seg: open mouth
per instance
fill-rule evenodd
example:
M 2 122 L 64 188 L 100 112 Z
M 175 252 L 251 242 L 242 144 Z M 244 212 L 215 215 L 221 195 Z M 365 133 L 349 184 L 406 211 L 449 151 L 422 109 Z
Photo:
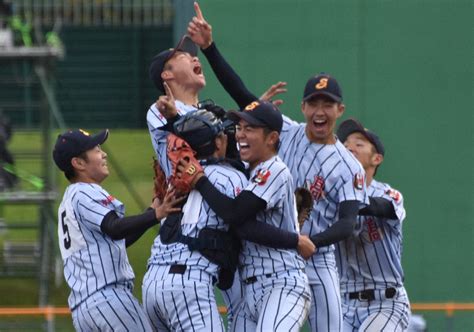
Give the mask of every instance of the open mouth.
M 316 119 L 318 120 L 313 120 L 313 125 L 317 128 L 322 128 L 327 124 L 327 120 L 321 119 Z
M 201 66 L 197 65 L 199 66 L 195 66 L 193 69 L 193 72 L 198 75 L 202 75 L 202 70 Z
M 239 142 L 239 150 L 242 151 L 246 151 L 251 147 L 247 144 L 249 143 L 243 142 Z

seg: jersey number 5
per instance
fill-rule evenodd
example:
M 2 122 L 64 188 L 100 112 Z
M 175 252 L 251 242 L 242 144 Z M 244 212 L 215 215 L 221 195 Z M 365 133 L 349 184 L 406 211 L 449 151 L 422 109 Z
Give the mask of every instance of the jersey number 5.
M 69 249 L 71 246 L 71 240 L 68 228 L 65 221 L 66 215 L 66 211 L 63 211 L 62 215 L 61 213 L 62 229 L 65 236 L 64 241 L 64 247 L 65 249 Z

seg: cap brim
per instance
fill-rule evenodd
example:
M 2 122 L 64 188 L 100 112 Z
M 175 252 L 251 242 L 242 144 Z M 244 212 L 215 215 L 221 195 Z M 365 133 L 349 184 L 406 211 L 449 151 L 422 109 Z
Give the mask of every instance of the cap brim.
M 363 126 L 357 121 L 353 119 L 350 119 L 343 121 L 339 126 L 336 134 L 339 139 L 341 142 L 345 142 L 348 136 L 352 134 L 352 133 L 359 132 L 361 133 L 368 138 Z
M 109 131 L 110 130 L 106 129 L 97 134 L 92 136 L 90 142 L 86 148 L 89 149 L 102 144 L 106 141 L 109 135 Z
M 265 123 L 259 120 L 252 116 L 248 113 L 244 111 L 229 111 L 227 114 L 228 118 L 234 122 L 234 123 L 238 123 L 241 119 L 245 121 L 251 125 L 261 127 L 265 127 L 266 125 Z
M 191 39 L 188 35 L 184 35 L 181 39 L 177 46 L 175 47 L 175 51 L 173 54 L 177 51 L 180 51 L 188 53 L 192 56 L 196 56 L 198 52 L 198 48 L 197 46 Z
M 326 91 L 317 91 L 307 96 L 302 100 L 307 101 L 316 96 L 320 95 L 324 95 L 329 97 L 336 102 L 341 102 L 342 100 L 343 99 L 333 94 Z

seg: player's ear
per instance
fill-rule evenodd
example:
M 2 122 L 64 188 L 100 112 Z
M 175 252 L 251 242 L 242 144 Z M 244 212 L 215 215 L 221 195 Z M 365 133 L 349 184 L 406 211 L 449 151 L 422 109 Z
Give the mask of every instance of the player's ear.
M 383 161 L 384 160 L 384 156 L 382 154 L 376 153 L 375 153 L 373 157 L 373 162 L 375 166 L 379 166 Z
M 342 116 L 344 114 L 345 108 L 345 104 L 341 103 L 338 103 L 337 106 L 337 116 L 338 118 Z
M 173 78 L 173 73 L 169 70 L 165 69 L 161 74 L 161 77 L 163 81 L 169 80 L 169 79 Z
M 74 157 L 71 159 L 71 163 L 74 169 L 82 170 L 86 167 L 85 166 L 86 163 L 84 159 L 78 157 Z

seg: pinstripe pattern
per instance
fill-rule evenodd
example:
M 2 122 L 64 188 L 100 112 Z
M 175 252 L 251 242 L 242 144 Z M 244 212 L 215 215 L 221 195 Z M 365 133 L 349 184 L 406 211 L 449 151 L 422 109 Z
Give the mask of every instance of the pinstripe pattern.
M 166 125 L 167 121 L 161 114 L 154 104 L 152 104 L 149 109 L 147 113 L 147 123 L 153 147 L 157 158 L 167 178 L 172 174 L 172 167 L 170 162 L 167 157 L 167 140 L 168 132 L 160 129 L 160 127 Z M 196 110 L 196 107 L 182 103 L 181 101 L 176 100 L 175 103 L 178 113 L 178 114 L 183 115 L 191 111 Z
M 269 277 L 264 276 L 258 277 L 256 282 L 252 284 L 244 286 L 245 298 L 243 305 L 239 308 L 233 325 L 231 331 L 299 331 L 304 323 L 307 317 L 310 305 L 310 294 L 306 275 L 301 270 L 293 270 L 279 273 Z
M 373 301 L 367 301 L 351 300 L 346 296 L 344 296 L 342 305 L 344 322 L 343 323 L 343 332 L 360 331 L 374 332 L 383 331 L 391 332 L 405 331 L 409 325 L 410 313 L 409 300 L 404 287 L 397 288 L 397 293 L 395 297 L 391 299 L 386 299 L 382 296 Z
M 125 284 L 134 280 L 134 274 L 128 260 L 125 247 L 125 240 L 119 240 L 115 241 L 101 232 L 100 225 L 105 215 L 111 211 L 115 211 L 120 216 L 124 216 L 124 207 L 122 203 L 108 194 L 102 187 L 96 184 L 76 183 L 67 187 L 58 211 L 58 234 L 60 249 L 64 264 L 64 276 L 71 290 L 68 302 L 71 309 L 73 309 L 92 294 L 108 285 L 119 284 Z M 66 243 L 70 239 L 70 245 L 66 249 Z
M 73 322 L 74 326 L 77 331 L 152 331 L 151 327 L 145 314 L 139 303 L 133 296 L 128 288 L 124 287 L 106 287 L 95 293 L 77 307 L 72 313 Z
M 392 189 L 389 185 L 373 180 L 368 188 L 369 195 L 373 197 L 382 197 L 391 201 L 399 220 L 390 220 L 372 217 L 359 217 L 354 236 L 338 244 L 338 263 L 341 274 L 341 289 L 342 293 L 360 291 L 366 289 L 385 289 L 391 287 L 402 287 L 404 277 L 401 264 L 402 244 L 402 224 L 405 217 L 405 210 L 403 206 L 403 199 L 401 195 L 397 202 L 388 194 Z
M 267 209 L 257 213 L 257 220 L 280 228 L 295 233 L 299 232 L 298 226 L 296 220 L 296 207 L 294 198 L 292 180 L 291 175 L 285 165 L 278 156 L 276 156 L 256 166 L 252 171 L 250 175 L 251 180 L 262 170 L 266 170 L 270 172 L 268 180 L 263 184 L 259 184 L 251 181 L 245 190 L 253 192 L 254 194 L 267 202 Z M 274 249 L 247 241 L 243 241 L 243 248 L 240 256 L 241 272 L 241 276 L 243 280 L 253 276 L 257 276 L 296 269 L 303 269 L 304 262 L 294 249 Z
M 325 230 L 333 224 L 337 219 L 339 203 L 350 200 L 360 201 L 361 208 L 369 203 L 365 186 L 360 190 L 355 187 L 356 175 L 358 174 L 365 177 L 365 171 L 355 157 L 337 139 L 335 144 L 329 145 L 316 144 L 309 141 L 305 133 L 306 125 L 296 123 L 284 115 L 284 121 L 279 154 L 290 170 L 293 177 L 295 187 L 306 187 L 311 191 L 315 200 L 309 220 L 302 226 L 301 234 L 315 235 Z M 318 248 L 317 252 L 307 264 L 306 269 L 310 285 L 314 293 L 310 315 L 311 327 L 321 326 L 323 331 L 340 331 L 341 317 L 340 301 L 338 297 L 339 289 L 339 283 L 334 266 L 334 245 Z M 321 290 L 324 295 L 321 299 Z
M 110 195 L 98 184 L 77 183 L 69 185 L 66 189 L 58 211 L 58 241 L 64 264 L 64 273 L 66 281 L 71 289 L 68 304 L 72 311 L 74 326 L 79 331 L 151 331 L 148 321 L 139 303 L 133 296 L 131 290 L 133 286 L 134 273 L 128 261 L 125 245 L 125 240 L 113 240 L 101 232 L 100 225 L 105 215 L 111 211 L 115 211 L 119 217 L 124 217 L 124 207 L 122 203 Z
M 402 224 L 406 214 L 403 204 L 403 196 L 386 184 L 373 180 L 368 188 L 369 197 L 382 197 L 391 201 L 395 210 L 398 220 L 391 220 L 373 217 L 359 217 L 357 225 L 353 236 L 338 244 L 337 249 L 337 261 L 341 276 L 341 291 L 343 295 L 344 331 L 358 330 L 363 331 L 404 331 L 407 327 L 410 314 L 409 301 L 403 283 L 404 276 L 401 264 L 402 244 Z M 376 300 L 368 302 L 348 299 L 348 293 L 368 289 L 378 290 L 382 296 L 377 296 Z M 397 288 L 397 296 L 393 299 L 385 299 L 383 295 L 386 288 Z
M 204 297 L 202 291 L 208 288 L 212 290 L 213 278 L 216 279 L 218 275 L 218 266 L 211 262 L 197 251 L 190 251 L 187 245 L 180 243 L 173 243 L 165 246 L 158 236 L 153 243 L 151 256 L 148 262 L 149 270 L 143 280 L 143 292 L 146 296 L 146 310 L 156 330 L 162 324 L 173 329 L 181 326 L 188 327 L 183 330 L 212 330 L 220 331 L 220 317 L 212 314 L 217 310 L 213 290 Z M 192 237 L 197 237 L 201 229 L 208 227 L 227 231 L 228 227 L 210 208 L 197 191 L 192 191 L 189 196 L 187 202 L 183 208 L 182 229 L 183 234 Z M 204 165 L 204 171 L 208 178 L 218 190 L 230 197 L 234 197 L 247 185 L 247 178 L 241 173 L 228 165 Z M 174 264 L 186 265 L 192 273 L 186 277 L 181 275 L 163 273 L 163 270 Z M 227 293 L 230 310 L 234 309 L 241 300 L 240 291 Z M 200 310 L 204 310 L 201 322 L 195 317 Z M 190 284 L 200 289 L 196 292 L 189 291 Z M 174 310 L 169 306 L 172 302 Z M 154 286 L 160 281 L 159 287 Z M 200 309 L 201 306 L 208 309 Z

